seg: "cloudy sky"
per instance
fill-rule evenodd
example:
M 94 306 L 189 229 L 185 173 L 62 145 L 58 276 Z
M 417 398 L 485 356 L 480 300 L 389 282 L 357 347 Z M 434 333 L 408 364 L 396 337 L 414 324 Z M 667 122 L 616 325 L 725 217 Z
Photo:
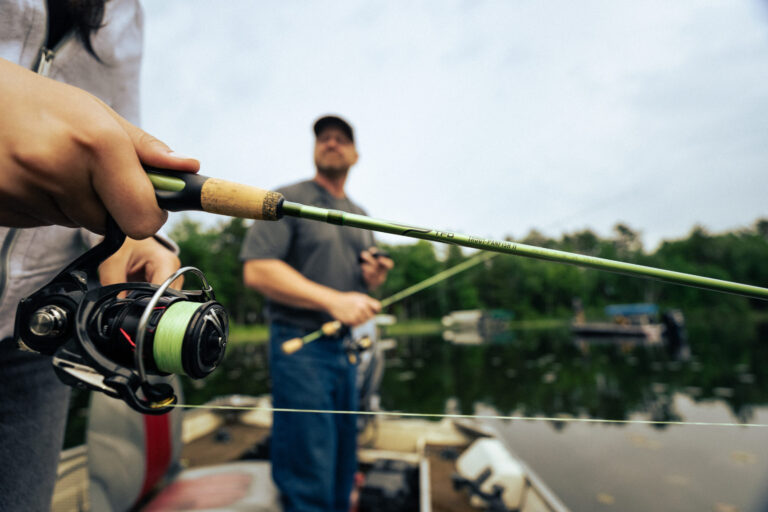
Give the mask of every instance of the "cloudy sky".
M 311 123 L 323 113 L 340 113 L 354 125 L 361 158 L 348 181 L 348 193 L 374 216 L 420 226 L 491 237 L 522 237 L 534 228 L 552 236 L 588 227 L 605 236 L 620 221 L 641 232 L 647 250 L 663 239 L 684 237 L 696 223 L 714 232 L 750 225 L 768 213 L 768 2 L 755 0 L 605 1 L 355 1 L 279 2 L 187 0 L 144 1 L 146 21 L 145 61 L 142 82 L 144 128 L 186 154 L 200 158 L 206 174 L 271 189 L 313 175 Z

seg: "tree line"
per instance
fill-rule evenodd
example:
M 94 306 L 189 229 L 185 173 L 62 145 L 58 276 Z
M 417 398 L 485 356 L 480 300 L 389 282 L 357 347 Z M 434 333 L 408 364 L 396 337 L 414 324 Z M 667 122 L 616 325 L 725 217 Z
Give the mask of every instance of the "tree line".
M 512 311 L 517 319 L 571 316 L 574 299 L 578 298 L 589 312 L 599 311 L 609 303 L 653 302 L 665 307 L 693 310 L 707 310 L 709 314 L 734 314 L 766 310 L 765 301 L 556 263 L 508 255 L 500 255 L 393 305 L 389 312 L 401 319 L 439 318 L 453 310 L 476 309 L 503 309 Z M 535 230 L 522 239 L 510 241 L 755 285 L 768 287 L 768 219 L 760 219 L 750 227 L 714 234 L 699 226 L 694 227 L 686 238 L 666 241 L 652 252 L 645 250 L 639 233 L 625 224 L 616 224 L 610 237 L 601 237 L 589 229 L 564 234 L 558 239 L 547 237 Z M 233 321 L 240 323 L 263 323 L 263 296 L 243 285 L 241 263 L 238 256 L 248 225 L 243 219 L 231 219 L 211 228 L 187 218 L 180 221 L 172 228 L 171 237 L 180 245 L 182 264 L 200 267 L 213 285 L 218 299 L 229 311 Z M 414 243 L 381 246 L 391 255 L 396 264 L 387 281 L 376 293 L 377 297 L 384 298 L 458 264 L 472 256 L 473 252 L 458 247 L 418 241 Z

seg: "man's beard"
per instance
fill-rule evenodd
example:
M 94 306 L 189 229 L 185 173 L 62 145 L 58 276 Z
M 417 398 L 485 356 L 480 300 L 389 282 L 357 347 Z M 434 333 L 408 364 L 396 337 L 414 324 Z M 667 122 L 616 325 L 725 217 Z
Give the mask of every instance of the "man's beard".
M 318 173 L 330 179 L 337 179 L 343 177 L 348 173 L 349 167 L 323 166 L 317 165 L 317 169 Z

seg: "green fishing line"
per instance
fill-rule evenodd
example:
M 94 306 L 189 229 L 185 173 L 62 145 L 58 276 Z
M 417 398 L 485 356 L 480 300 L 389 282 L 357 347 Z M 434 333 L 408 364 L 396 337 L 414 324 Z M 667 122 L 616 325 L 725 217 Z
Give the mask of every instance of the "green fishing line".
M 173 304 L 167 309 L 161 318 L 155 333 L 153 348 L 153 355 L 158 369 L 175 374 L 184 374 L 181 354 L 184 337 L 191 318 L 202 304 L 195 302 L 180 301 Z

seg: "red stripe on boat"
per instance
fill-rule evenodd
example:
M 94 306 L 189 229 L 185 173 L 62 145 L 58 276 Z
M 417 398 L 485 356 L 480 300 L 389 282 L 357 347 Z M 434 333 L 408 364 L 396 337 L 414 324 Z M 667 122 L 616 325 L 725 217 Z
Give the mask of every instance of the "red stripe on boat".
M 170 414 L 164 414 L 162 415 L 144 415 L 145 439 L 145 475 L 144 480 L 139 498 L 143 497 L 149 491 L 153 488 L 164 475 L 168 469 L 171 461 L 172 441 L 170 438 Z

